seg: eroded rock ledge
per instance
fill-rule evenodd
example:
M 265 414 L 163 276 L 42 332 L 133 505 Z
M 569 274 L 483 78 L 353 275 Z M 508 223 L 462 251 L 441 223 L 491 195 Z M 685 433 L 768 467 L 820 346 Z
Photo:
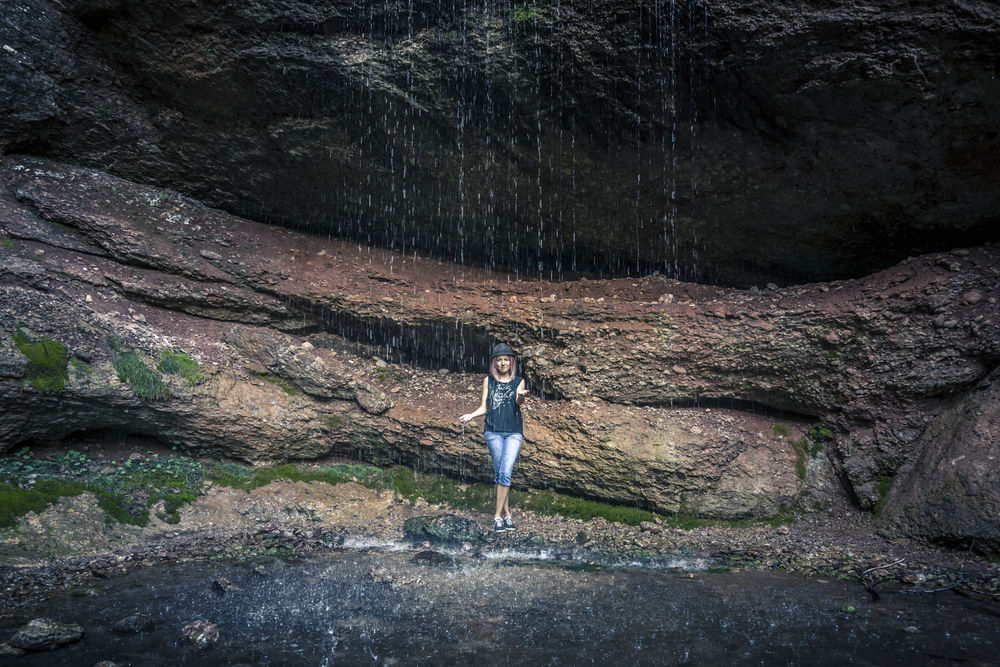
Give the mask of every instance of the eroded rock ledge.
M 490 477 L 478 427 L 463 430 L 456 418 L 477 401 L 476 389 L 489 343 L 498 338 L 518 348 L 535 396 L 529 404 L 519 483 L 673 511 L 690 511 L 718 517 L 769 516 L 789 506 L 819 507 L 849 501 L 887 516 L 886 528 L 992 552 L 999 547 L 993 465 L 997 401 L 991 373 L 1000 360 L 996 297 L 1000 275 L 1000 251 L 977 247 L 915 258 L 866 279 L 751 292 L 681 283 L 656 276 L 611 281 L 533 282 L 258 225 L 209 208 L 168 191 L 141 186 L 97 172 L 26 158 L 6 158 L 2 169 L 0 277 L 0 401 L 0 442 L 5 450 L 25 441 L 59 440 L 87 430 L 116 429 L 153 436 L 170 445 L 255 461 L 343 454 L 380 464 L 403 463 L 480 479 Z M 172 394 L 164 401 L 145 401 L 112 369 L 107 336 L 117 336 L 153 367 L 161 349 L 187 352 L 207 369 L 207 381 L 194 385 L 161 373 Z M 75 354 L 64 393 L 41 396 L 25 379 L 29 364 L 12 339 L 17 325 L 67 346 Z M 800 445 L 805 432 L 818 422 L 834 434 L 815 458 Z M 920 464 L 958 447 L 963 465 Z M 927 483 L 940 491 L 920 498 L 897 490 L 903 473 L 907 490 Z M 943 441 L 960 428 L 963 439 Z

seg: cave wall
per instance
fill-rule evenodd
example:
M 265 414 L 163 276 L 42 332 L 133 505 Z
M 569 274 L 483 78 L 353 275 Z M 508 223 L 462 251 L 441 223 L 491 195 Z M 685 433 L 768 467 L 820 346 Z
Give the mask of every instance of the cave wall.
M 477 428 L 463 428 L 457 418 L 478 404 L 481 378 L 491 344 L 501 339 L 514 345 L 531 390 L 517 484 L 656 509 L 723 518 L 771 517 L 785 509 L 842 511 L 849 504 L 879 516 L 887 533 L 931 539 L 992 554 L 1000 552 L 996 528 L 996 370 L 1000 364 L 1000 247 L 964 248 L 913 258 L 866 278 L 752 291 L 685 283 L 662 277 L 539 282 L 291 231 L 238 218 L 168 190 L 136 184 L 101 172 L 34 158 L 9 156 L 0 170 L 0 405 L 0 453 L 30 443 L 86 439 L 90 432 L 143 434 L 197 456 L 222 455 L 252 462 L 342 456 L 487 481 L 491 471 Z M 57 391 L 36 384 L 17 334 L 67 347 L 65 386 Z M 160 367 L 163 350 L 189 354 L 205 368 L 206 382 L 192 386 Z M 128 346 L 166 390 L 150 396 L 147 385 L 116 369 L 114 346 Z
M 515 3 L 293 1 L 168 4 L 135 0 L 9 0 L 0 23 L 0 97 L 6 106 L 0 130 L 0 152 L 33 154 L 98 168 L 139 182 L 170 187 L 243 217 L 537 277 L 650 274 L 746 286 L 863 276 L 912 255 L 996 240 L 1000 219 L 998 111 L 1000 88 L 995 73 L 1000 31 L 995 3 L 884 2 L 875 7 L 826 2 L 631 2 L 604 0 L 519 5 Z

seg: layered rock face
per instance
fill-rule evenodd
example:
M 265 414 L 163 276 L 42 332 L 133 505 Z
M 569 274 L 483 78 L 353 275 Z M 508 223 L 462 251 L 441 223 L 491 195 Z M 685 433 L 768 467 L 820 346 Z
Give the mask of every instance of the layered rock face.
M 693 3 L 608 0 L 532 4 L 423 2 L 271 1 L 227 3 L 163 3 L 150 0 L 8 0 L 0 26 L 0 99 L 5 100 L 0 152 L 47 156 L 98 168 L 140 182 L 167 186 L 241 216 L 455 261 L 540 276 L 660 274 L 744 287 L 858 277 L 914 255 L 996 240 L 1000 212 L 998 110 L 1000 86 L 994 74 L 1000 36 L 996 3 L 882 2 L 875 6 L 751 0 Z
M 462 429 L 457 417 L 475 406 L 490 344 L 499 339 L 514 344 L 534 395 L 526 408 L 526 438 L 515 482 L 657 509 L 719 517 L 772 516 L 789 506 L 813 510 L 848 501 L 882 514 L 887 530 L 996 552 L 993 416 L 993 378 L 1000 359 L 997 300 L 1000 283 L 1000 250 L 984 247 L 918 257 L 863 279 L 752 291 L 714 288 L 662 278 L 537 282 L 260 225 L 199 204 L 170 191 L 141 186 L 97 172 L 29 158 L 6 158 L 2 172 L 0 282 L 3 333 L 0 337 L 0 444 L 11 447 L 111 430 L 145 434 L 189 452 L 258 461 L 346 455 L 385 465 L 398 463 L 486 482 L 493 476 L 478 427 Z M 22 344 L 47 340 L 68 347 L 72 355 L 61 394 L 39 389 Z M 199 361 L 207 378 L 193 383 L 167 371 L 162 351 L 185 352 Z M 128 350 L 168 389 L 151 397 L 119 363 Z M 975 434 L 977 445 L 966 449 L 964 433 Z

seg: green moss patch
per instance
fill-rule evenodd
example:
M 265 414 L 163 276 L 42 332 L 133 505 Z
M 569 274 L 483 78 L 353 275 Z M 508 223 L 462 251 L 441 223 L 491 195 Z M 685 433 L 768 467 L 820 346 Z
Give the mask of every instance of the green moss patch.
M 162 400 L 170 396 L 171 392 L 160 376 L 142 361 L 121 339 L 114 336 L 108 336 L 107 340 L 111 354 L 112 363 L 121 381 L 130 384 L 136 395 L 147 400 Z
M 80 482 L 67 482 L 60 480 L 44 480 L 35 484 L 30 488 L 20 488 L 14 480 L 7 478 L 0 482 L 0 528 L 7 528 L 15 525 L 20 517 L 31 511 L 40 513 L 64 496 L 75 496 L 86 490 Z
M 312 467 L 302 467 L 292 464 L 270 466 L 253 469 L 235 464 L 217 465 L 213 464 L 206 467 L 206 478 L 220 485 L 247 490 L 258 488 L 277 480 L 302 481 L 323 481 L 333 484 L 337 484 L 352 481 L 365 481 L 383 473 L 380 469 L 364 465 L 343 465 Z
M 772 429 L 773 435 L 778 438 L 787 437 L 792 433 L 791 429 L 788 425 L 779 423 L 774 425 Z
M 189 385 L 197 385 L 205 382 L 205 375 L 204 370 L 198 362 L 186 354 L 182 353 L 177 353 L 167 350 L 163 350 L 160 354 L 159 370 L 170 375 L 174 375 L 182 377 Z
M 146 459 L 125 461 L 115 467 L 92 460 L 81 452 L 71 451 L 64 455 L 36 458 L 25 448 L 14 456 L 0 458 L 0 520 L 0 528 L 15 525 L 17 518 L 30 510 L 40 512 L 60 497 L 75 495 L 87 490 L 95 494 L 100 506 L 108 516 L 122 523 L 143 526 L 149 522 L 149 508 L 161 499 L 165 500 L 166 510 L 160 518 L 172 522 L 180 521 L 176 510 L 184 503 L 195 500 L 205 474 L 202 464 L 173 458 L 161 459 L 155 455 Z
M 27 378 L 31 385 L 41 394 L 56 394 L 64 391 L 68 375 L 69 354 L 67 348 L 53 339 L 45 338 L 38 340 L 32 340 L 18 328 L 14 336 L 14 340 L 19 349 L 29 360 Z

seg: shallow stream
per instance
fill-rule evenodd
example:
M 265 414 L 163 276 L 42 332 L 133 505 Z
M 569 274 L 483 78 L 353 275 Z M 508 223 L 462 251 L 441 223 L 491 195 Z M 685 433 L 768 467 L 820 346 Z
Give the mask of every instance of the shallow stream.
M 994 664 L 1000 645 L 1000 605 L 947 592 L 930 595 L 885 594 L 874 603 L 858 584 L 758 571 L 724 574 L 671 572 L 651 569 L 567 567 L 539 561 L 459 559 L 461 567 L 450 569 L 414 563 L 412 551 L 342 549 L 292 563 L 277 561 L 266 564 L 267 576 L 255 575 L 247 565 L 194 563 L 150 568 L 60 593 L 40 605 L 0 621 L 0 642 L 30 618 L 44 616 L 85 626 L 83 641 L 54 651 L 9 658 L 19 666 L 68 665 L 87 667 L 108 659 L 120 666 L 231 665 L 279 666 L 376 665 L 931 665 L 963 660 L 968 664 Z M 178 639 L 181 627 L 198 618 L 219 624 L 220 640 L 214 647 L 200 651 Z M 110 629 L 115 620 L 137 613 L 149 614 L 155 624 L 150 632 L 122 636 Z M 389 576 L 419 579 L 411 585 L 376 583 L 368 573 L 374 568 Z M 212 582 L 222 576 L 243 590 L 221 594 L 212 591 Z

